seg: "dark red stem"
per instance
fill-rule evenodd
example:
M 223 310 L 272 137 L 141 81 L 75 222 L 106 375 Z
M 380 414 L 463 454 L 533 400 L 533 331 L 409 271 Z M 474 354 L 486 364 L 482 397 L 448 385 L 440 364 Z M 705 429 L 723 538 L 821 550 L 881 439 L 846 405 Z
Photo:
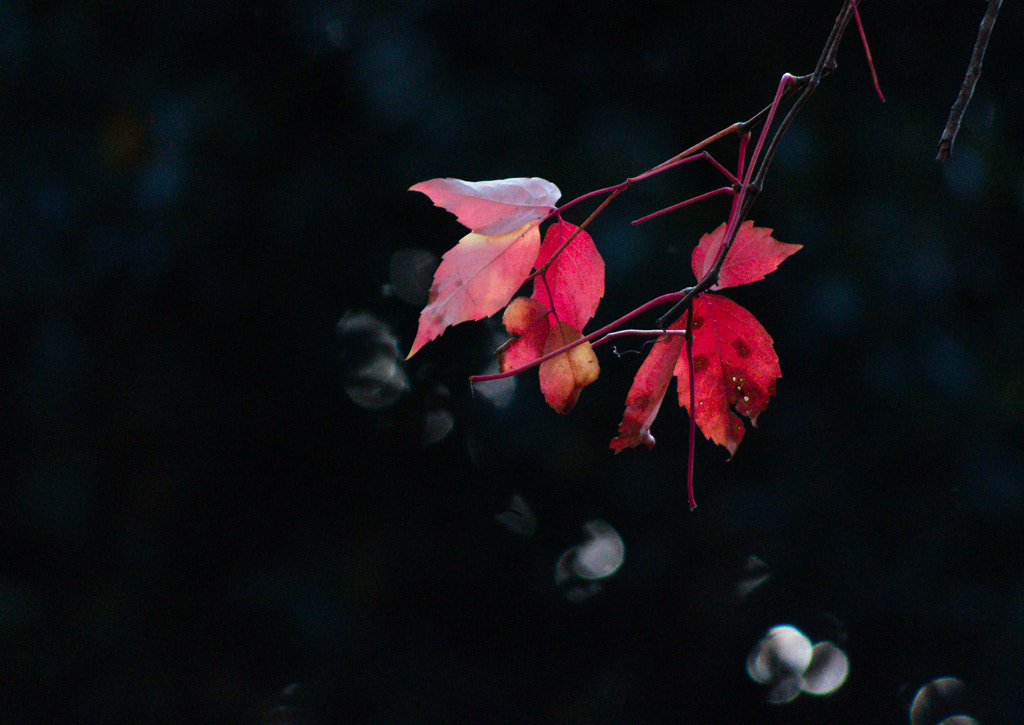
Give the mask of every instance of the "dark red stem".
M 693 321 L 693 304 L 692 299 L 687 308 L 687 316 L 685 338 L 685 345 L 687 356 L 689 391 L 689 428 L 687 474 L 687 488 L 689 509 L 693 511 L 696 507 L 694 491 L 695 423 L 696 412 L 695 405 L 695 384 L 692 325 Z
M 612 322 L 596 330 L 517 368 L 499 373 L 471 376 L 469 382 L 474 383 L 485 382 L 514 376 L 538 366 L 544 362 L 564 353 L 585 342 L 591 342 L 608 335 L 630 320 L 660 305 L 676 302 L 687 294 L 690 290 L 682 290 L 677 292 L 665 294 L 651 300 Z M 646 335 L 651 331 L 636 331 L 635 334 Z M 593 343 L 594 345 L 601 344 L 603 339 Z

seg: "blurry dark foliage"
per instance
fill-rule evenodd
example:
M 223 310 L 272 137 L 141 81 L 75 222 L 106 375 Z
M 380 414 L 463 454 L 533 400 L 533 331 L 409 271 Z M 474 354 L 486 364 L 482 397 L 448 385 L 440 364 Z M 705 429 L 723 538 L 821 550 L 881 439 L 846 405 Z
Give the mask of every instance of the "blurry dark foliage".
M 982 3 L 862 3 L 887 105 L 877 103 L 855 33 L 846 38 L 839 63 L 788 134 L 752 217 L 805 249 L 764 282 L 734 292 L 773 335 L 784 372 L 777 396 L 732 463 L 705 441 L 697 442 L 698 511 L 684 502 L 685 418 L 667 403 L 657 424 L 658 448 L 612 456 L 608 450 L 639 355 L 602 353 L 603 374 L 567 419 L 545 410 L 531 374 L 509 387 L 470 391 L 465 378 L 486 368 L 498 328 L 485 322 L 453 329 L 406 363 L 427 267 L 462 234 L 455 221 L 405 189 L 435 175 L 477 179 L 538 175 L 556 182 L 567 199 L 641 171 L 768 103 L 781 74 L 812 69 L 840 2 L 479 3 L 466 0 L 229 2 L 0 2 L 0 26 L 0 723 L 667 722 L 905 723 L 916 689 L 942 675 L 961 678 L 983 723 L 1011 723 L 1023 711 L 1024 613 L 1024 89 L 1019 74 L 1024 5 L 1006 2 L 953 159 L 941 167 L 931 160 L 973 44 Z M 718 201 L 632 229 L 627 221 L 720 183 L 709 168 L 688 167 L 625 195 L 591 227 L 610 269 L 600 322 L 690 281 L 689 249 L 726 216 Z M 834 695 L 773 706 L 744 670 L 748 651 L 767 629 L 786 622 L 848 654 L 850 678 Z M 615 528 L 625 552 L 616 574 L 572 600 L 556 582 L 556 563 L 594 519 Z M 728 165 L 736 147 L 728 140 L 713 152 Z

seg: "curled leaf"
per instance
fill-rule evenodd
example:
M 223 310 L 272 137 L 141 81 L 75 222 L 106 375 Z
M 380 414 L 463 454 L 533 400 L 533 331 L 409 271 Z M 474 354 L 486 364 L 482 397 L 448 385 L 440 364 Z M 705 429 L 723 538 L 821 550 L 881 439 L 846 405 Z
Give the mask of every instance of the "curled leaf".
M 583 342 L 568 351 L 542 363 L 539 372 L 541 389 L 548 404 L 559 413 L 566 414 L 574 407 L 583 388 L 595 381 L 599 374 L 599 367 L 596 355 L 589 342 Z M 582 337 L 581 333 L 566 322 L 558 322 L 551 328 L 544 345 L 544 354 L 548 354 Z
M 506 308 L 502 320 L 506 330 L 517 338 L 509 341 L 498 354 L 499 368 L 500 372 L 506 372 L 527 364 L 540 357 L 551 326 L 548 320 L 548 309 L 535 299 L 524 297 L 517 297 Z

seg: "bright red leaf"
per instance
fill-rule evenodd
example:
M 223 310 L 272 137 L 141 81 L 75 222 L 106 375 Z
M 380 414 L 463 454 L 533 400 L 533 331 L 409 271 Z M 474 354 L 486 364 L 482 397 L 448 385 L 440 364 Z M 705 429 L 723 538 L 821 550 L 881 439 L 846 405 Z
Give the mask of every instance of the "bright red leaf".
M 552 183 L 540 178 L 512 178 L 492 181 L 470 182 L 452 178 L 439 178 L 418 183 L 410 187 L 410 191 L 418 191 L 428 196 L 434 204 L 455 214 L 459 222 L 474 232 L 486 236 L 500 236 L 520 228 L 526 223 L 546 217 L 554 208 L 560 196 L 560 190 Z
M 572 236 L 578 227 L 570 223 L 559 220 L 548 228 L 534 265 L 535 269 L 542 268 L 571 236 L 568 244 L 551 263 L 542 278 L 535 278 L 532 298 L 516 298 L 506 310 L 503 320 L 506 330 L 517 337 L 499 352 L 499 370 L 505 372 L 526 365 L 543 355 L 580 337 L 580 331 L 592 318 L 604 292 L 604 263 L 589 234 L 582 230 Z M 546 399 L 555 410 L 564 413 L 573 407 L 581 389 L 597 377 L 598 367 L 589 342 L 541 365 L 540 374 L 541 387 Z
M 772 229 L 755 227 L 752 221 L 748 220 L 742 223 L 720 271 L 718 282 L 710 288 L 716 290 L 758 281 L 777 268 L 782 261 L 800 249 L 801 245 L 781 243 L 770 236 Z M 727 225 L 723 223 L 711 233 L 703 235 L 692 254 L 692 268 L 698 280 L 703 279 L 715 263 L 723 245 Z
M 674 364 L 680 404 L 688 410 L 705 436 L 734 454 L 746 430 L 739 415 L 745 416 L 754 425 L 776 390 L 776 381 L 781 374 L 772 339 L 751 313 L 729 299 L 720 295 L 704 294 L 694 299 L 693 320 L 693 347 L 696 414 L 689 410 L 689 379 L 687 359 L 681 354 Z
M 579 231 L 569 244 L 552 262 L 542 278 L 535 279 L 532 297 L 554 311 L 556 318 L 580 330 L 592 319 L 604 293 L 604 262 L 587 231 Z M 543 266 L 562 245 L 577 229 L 576 225 L 559 220 L 548 228 L 534 266 L 537 270 Z
M 690 376 L 684 336 L 676 335 L 656 343 L 641 367 L 627 396 L 625 414 L 611 446 L 617 451 L 643 443 L 650 447 L 655 444 L 650 431 L 673 373 L 677 380 L 678 399 L 707 438 L 735 453 L 745 431 L 741 416 L 747 417 L 753 425 L 776 391 L 776 382 L 781 373 L 771 337 L 749 312 L 726 297 L 705 293 L 694 299 L 692 342 L 696 412 L 690 411 Z M 743 223 L 720 271 L 719 283 L 713 289 L 752 282 L 763 278 L 801 246 L 778 242 L 770 236 L 771 229 L 758 228 L 748 221 Z M 711 269 L 722 248 L 726 224 L 702 237 L 692 256 L 693 273 L 700 279 Z M 669 329 L 685 329 L 685 313 Z
M 611 447 L 617 452 L 642 443 L 652 449 L 656 442 L 649 430 L 658 413 L 686 339 L 681 335 L 670 335 L 663 340 L 656 342 L 638 371 L 627 395 L 624 417 L 619 426 L 618 436 L 611 441 Z M 669 328 L 674 330 L 683 329 L 684 316 Z
M 427 304 L 420 316 L 418 330 L 408 357 L 416 353 L 423 345 L 437 337 L 449 326 L 465 321 L 482 319 L 495 313 L 505 306 L 529 275 L 540 246 L 540 236 L 536 221 L 529 223 L 509 233 L 498 236 L 490 236 L 474 233 L 465 236 L 443 256 L 442 261 L 435 273 Z

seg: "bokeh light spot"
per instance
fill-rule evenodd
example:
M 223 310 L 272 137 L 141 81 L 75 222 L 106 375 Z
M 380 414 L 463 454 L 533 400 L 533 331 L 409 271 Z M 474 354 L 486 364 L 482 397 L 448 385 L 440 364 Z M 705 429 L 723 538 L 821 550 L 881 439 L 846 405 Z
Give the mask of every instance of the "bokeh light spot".
M 588 541 L 576 548 L 576 555 L 573 568 L 575 573 L 583 579 L 601 579 L 614 574 L 624 561 L 624 543 L 616 530 L 604 521 L 595 520 L 585 523 L 584 528 L 589 537 Z
M 406 303 L 419 307 L 426 305 L 434 272 L 438 265 L 437 256 L 426 250 L 414 248 L 402 248 L 392 253 L 389 264 L 389 281 L 396 295 Z
M 506 510 L 494 517 L 497 521 L 514 534 L 528 538 L 535 533 L 537 524 L 536 517 L 524 498 L 518 494 L 514 494 L 511 499 Z
M 620 535 L 609 523 L 599 520 L 591 520 L 582 526 L 588 537 L 585 541 L 564 551 L 557 560 L 555 568 L 555 583 L 570 601 L 582 601 L 591 597 L 602 590 L 599 580 L 609 577 L 619 569 L 624 561 L 625 547 Z
M 918 689 L 912 701 L 909 712 L 910 725 L 966 725 L 974 720 L 962 712 L 967 691 L 963 682 L 956 677 L 945 676 L 934 679 Z M 958 721 L 953 718 L 967 718 L 963 721 Z
M 833 693 L 845 682 L 849 669 L 849 661 L 847 655 L 841 649 L 831 642 L 825 641 L 815 644 L 812 650 L 811 660 L 803 674 L 804 683 L 801 690 L 810 694 L 819 695 L 827 695 Z
M 756 555 L 750 555 L 745 559 L 741 577 L 734 587 L 735 595 L 742 600 L 763 584 L 771 577 L 771 572 L 766 562 Z
M 805 634 L 791 625 L 779 625 L 772 628 L 761 638 L 747 656 L 747 674 L 758 683 L 772 686 L 766 700 L 772 704 L 784 704 L 792 701 L 802 692 L 815 695 L 827 695 L 833 693 L 845 682 L 849 669 L 848 656 L 832 642 L 820 642 L 813 646 Z
M 801 631 L 790 625 L 779 625 L 772 628 L 755 646 L 748 657 L 748 674 L 757 682 L 765 684 L 791 674 L 802 673 L 810 662 L 812 649 L 810 641 Z
M 474 395 L 482 398 L 496 408 L 501 409 L 508 408 L 514 400 L 517 383 L 514 376 L 474 384 L 472 388 Z M 499 369 L 496 361 L 492 361 L 481 373 L 486 375 L 498 373 Z
M 454 428 L 455 419 L 451 411 L 446 409 L 435 409 L 427 411 L 424 415 L 422 440 L 425 445 L 432 445 L 438 443 L 446 438 Z
M 377 410 L 391 406 L 410 389 L 410 382 L 401 360 L 397 339 L 384 323 L 368 312 L 345 312 L 337 325 L 337 331 L 341 344 L 341 361 L 344 390 L 351 400 L 361 407 L 372 410 Z

